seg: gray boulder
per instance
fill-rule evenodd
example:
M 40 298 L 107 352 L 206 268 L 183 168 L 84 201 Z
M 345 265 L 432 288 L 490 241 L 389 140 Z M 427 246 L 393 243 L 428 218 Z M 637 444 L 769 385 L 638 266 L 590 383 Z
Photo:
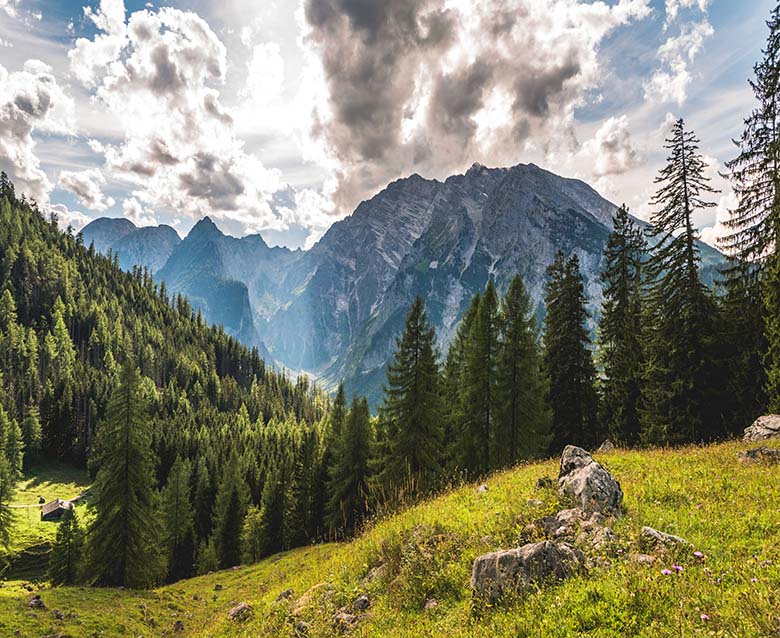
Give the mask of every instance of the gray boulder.
M 666 533 L 647 526 L 642 528 L 641 533 L 642 539 L 645 544 L 656 546 L 660 545 L 667 548 L 677 546 L 684 546 L 689 544 L 686 540 L 678 536 Z
M 545 541 L 526 545 L 521 548 L 495 552 L 478 557 L 474 562 L 472 570 L 471 586 L 478 597 L 494 602 L 507 593 L 519 593 L 535 585 L 548 581 L 560 581 L 571 577 L 581 572 L 584 564 L 584 556 L 579 550 L 568 544 Z
M 761 441 L 771 439 L 780 439 L 780 415 L 772 414 L 774 415 L 765 415 L 758 418 L 752 425 L 745 429 L 744 433 L 743 440 L 747 442 Z
M 578 507 L 588 514 L 596 512 L 607 515 L 618 516 L 620 513 L 623 495 L 619 482 L 584 449 L 574 446 L 567 446 L 564 450 L 562 455 L 559 476 L 559 488 L 562 494 L 573 497 Z
M 743 451 L 738 454 L 738 458 L 742 461 L 747 463 L 756 462 L 761 462 L 769 464 L 776 463 L 780 463 L 780 449 L 772 449 L 765 446 Z
M 252 607 L 247 602 L 241 602 L 230 610 L 228 613 L 228 617 L 232 620 L 239 622 L 245 621 L 252 617 L 253 613 Z

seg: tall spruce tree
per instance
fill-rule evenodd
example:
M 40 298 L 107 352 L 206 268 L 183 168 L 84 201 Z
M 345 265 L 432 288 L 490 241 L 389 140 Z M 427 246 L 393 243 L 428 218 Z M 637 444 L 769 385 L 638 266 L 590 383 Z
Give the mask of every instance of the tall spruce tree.
M 726 223 L 728 232 L 721 240 L 721 247 L 734 259 L 736 267 L 731 274 L 745 279 L 740 287 L 759 289 L 763 297 L 766 346 L 764 365 L 766 376 L 766 390 L 770 411 L 780 412 L 780 251 L 780 103 L 780 4 L 772 10 L 768 23 L 769 34 L 761 59 L 754 67 L 755 78 L 749 81 L 757 103 L 751 114 L 744 120 L 744 132 L 735 142 L 739 150 L 738 156 L 726 164 L 738 202 Z M 762 341 L 753 328 L 746 338 L 754 343 Z M 756 298 L 754 290 L 745 292 L 746 299 Z
M 218 489 L 214 509 L 213 538 L 219 562 L 220 568 L 229 568 L 241 563 L 241 546 L 240 542 L 243 520 L 249 505 L 249 490 L 245 480 L 242 460 L 234 449 L 228 458 Z
M 601 276 L 604 296 L 598 334 L 599 356 L 603 372 L 601 399 L 601 425 L 616 440 L 632 445 L 639 442 L 643 360 L 642 339 L 642 322 L 643 290 L 642 267 L 647 247 L 642 231 L 630 218 L 626 207 L 622 205 L 613 218 L 614 226 L 605 250 L 605 266 Z
M 93 583 L 105 586 L 149 587 L 160 582 L 166 570 L 164 551 L 161 543 L 163 532 L 154 491 L 154 459 L 151 447 L 151 429 L 147 411 L 147 401 L 138 371 L 129 361 L 122 368 L 118 385 L 114 390 L 108 403 L 105 421 L 99 431 L 96 462 L 99 468 L 92 491 L 91 502 L 96 515 L 89 531 L 90 554 L 91 558 L 90 573 Z
M 14 521 L 13 511 L 10 507 L 10 503 L 14 492 L 14 481 L 12 477 L 10 464 L 4 453 L 0 450 L 0 545 L 7 548 L 10 541 L 10 531 Z
M 193 511 L 190 495 L 191 466 L 188 460 L 177 456 L 169 474 L 167 482 L 162 492 L 162 508 L 164 520 L 164 542 L 167 550 L 168 564 L 168 576 L 171 581 L 189 577 L 192 573 L 194 558 L 194 538 Z
M 82 565 L 83 549 L 83 533 L 79 524 L 75 510 L 71 509 L 65 511 L 58 527 L 54 544 L 50 555 L 49 570 L 49 579 L 53 585 L 72 585 L 78 582 Z
M 471 460 L 464 458 L 463 468 L 473 473 L 487 473 L 497 465 L 495 459 L 491 458 L 491 452 L 494 447 L 497 405 L 499 322 L 499 306 L 498 297 L 492 279 L 480 296 L 474 318 L 466 341 L 463 376 L 463 422 L 460 434 L 465 440 L 466 447 L 474 451 L 475 455 Z
M 369 409 L 367 399 L 354 397 L 342 431 L 336 446 L 335 462 L 328 483 L 329 496 L 326 521 L 333 534 L 350 533 L 361 523 L 368 513 L 370 467 L 369 467 L 372 439 Z
M 698 238 L 692 219 L 695 212 L 713 207 L 714 203 L 704 198 L 714 192 L 705 173 L 706 165 L 699 151 L 699 141 L 680 118 L 674 125 L 665 146 L 669 151 L 667 163 L 654 181 L 660 187 L 651 203 L 656 207 L 649 231 L 656 243 L 650 252 L 647 268 L 649 285 L 645 384 L 642 421 L 643 438 L 649 443 L 662 444 L 709 439 L 723 432 L 723 416 L 719 406 L 718 376 L 714 353 L 717 306 L 712 295 L 700 279 L 700 253 L 696 242 Z
M 575 254 L 567 261 L 562 251 L 558 251 L 547 273 L 548 277 L 545 300 L 546 310 L 544 338 L 544 363 L 548 381 L 547 401 L 552 411 L 552 436 L 550 450 L 556 453 L 566 445 L 571 444 L 588 448 L 595 445 L 600 434 L 597 430 L 597 412 L 598 400 L 595 387 L 595 369 L 590 349 L 591 341 L 587 325 L 588 315 L 582 277 L 578 258 Z
M 379 459 L 381 470 L 378 480 L 386 488 L 397 489 L 410 483 L 424 490 L 435 484 L 441 469 L 443 429 L 442 403 L 440 398 L 438 355 L 435 343 L 435 330 L 429 323 L 422 298 L 417 297 L 407 315 L 403 333 L 397 340 L 394 358 L 387 370 L 387 382 L 384 388 L 384 399 L 380 410 L 381 432 L 385 440 L 380 444 L 382 453 Z
M 531 305 L 531 301 L 521 277 L 517 274 L 511 281 L 501 304 L 499 320 L 501 338 L 498 353 L 496 394 L 498 406 L 495 430 L 493 458 L 496 466 L 508 466 L 520 460 L 535 457 L 547 450 L 550 440 L 550 412 L 545 401 L 545 381 L 543 376 L 541 354 L 538 341 L 538 329 Z

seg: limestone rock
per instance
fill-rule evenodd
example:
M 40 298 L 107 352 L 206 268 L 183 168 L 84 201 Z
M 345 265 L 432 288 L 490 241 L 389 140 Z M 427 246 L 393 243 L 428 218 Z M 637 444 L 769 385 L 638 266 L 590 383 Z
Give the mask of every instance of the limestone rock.
M 780 463 L 780 450 L 776 449 L 772 449 L 764 446 L 740 452 L 738 456 L 739 456 L 740 461 L 749 463 L 753 462 L 776 463 Z
M 241 602 L 230 610 L 228 613 L 228 617 L 232 620 L 239 622 L 247 621 L 253 614 L 252 606 L 245 602 Z
M 584 563 L 584 556 L 580 551 L 568 544 L 545 541 L 526 545 L 520 548 L 491 553 L 478 557 L 474 562 L 472 570 L 471 585 L 477 596 L 490 601 L 496 601 L 504 594 L 512 592 L 520 592 L 534 585 L 549 581 L 559 581 L 572 577 L 582 570 Z
M 596 512 L 616 516 L 620 514 L 623 495 L 620 485 L 606 469 L 593 459 L 589 453 L 583 449 L 575 446 L 567 446 L 564 450 L 562 456 L 559 477 L 559 488 L 562 493 L 573 497 L 577 505 L 585 512 L 589 514 Z
M 752 425 L 745 429 L 743 439 L 744 441 L 749 442 L 760 441 L 772 439 L 780 439 L 780 415 L 765 415 L 758 418 Z
M 600 445 L 596 451 L 598 453 L 605 453 L 613 451 L 617 448 L 611 441 L 612 440 L 607 439 Z
M 426 600 L 424 607 L 424 611 L 430 612 L 436 609 L 439 605 L 439 601 L 434 598 Z
M 280 602 L 288 600 L 292 597 L 293 593 L 293 589 L 287 589 L 283 591 L 276 597 L 275 602 Z
M 484 484 L 479 485 L 479 486 L 476 491 L 481 494 L 489 491 L 488 485 L 483 483 Z
M 647 543 L 654 546 L 660 545 L 664 547 L 669 548 L 674 546 L 689 545 L 687 541 L 681 537 L 666 533 L 647 526 L 644 526 L 641 531 L 642 539 Z
M 353 609 L 356 611 L 364 611 L 368 609 L 371 605 L 371 601 L 367 595 L 361 595 L 353 602 Z
M 34 595 L 30 600 L 28 604 L 29 608 L 34 609 L 44 609 L 45 605 L 41 599 L 40 595 Z

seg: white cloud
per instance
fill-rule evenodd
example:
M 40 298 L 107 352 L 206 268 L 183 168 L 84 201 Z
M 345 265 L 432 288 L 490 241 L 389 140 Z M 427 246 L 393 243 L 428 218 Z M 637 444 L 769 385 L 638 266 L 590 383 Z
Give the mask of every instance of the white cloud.
M 100 169 L 87 169 L 79 172 L 69 171 L 62 171 L 59 176 L 58 186 L 75 194 L 85 207 L 91 210 L 103 211 L 115 204 L 114 198 L 104 196 L 102 188 L 106 181 Z
M 247 80 L 241 92 L 242 96 L 247 99 L 255 106 L 267 104 L 279 98 L 282 92 L 284 80 L 284 64 L 278 43 L 265 43 L 252 46 L 252 53 L 247 64 Z
M 17 8 L 20 4 L 20 0 L 0 0 L 0 11 L 4 11 L 9 17 L 16 17 L 17 13 Z
M 37 60 L 27 60 L 22 71 L 10 72 L 0 64 L 0 167 L 7 172 L 16 185 L 18 191 L 36 199 L 41 204 L 47 203 L 52 184 L 42 168 L 35 152 L 36 144 L 32 134 L 37 131 L 55 134 L 68 134 L 73 132 L 74 125 L 73 102 L 58 84 L 50 67 Z
M 123 215 L 137 226 L 154 226 L 158 224 L 157 220 L 152 211 L 145 208 L 135 197 L 124 200 L 122 205 Z
M 60 229 L 65 230 L 70 227 L 77 231 L 81 230 L 85 226 L 93 220 L 83 212 L 70 210 L 67 206 L 58 203 L 48 206 L 47 210 L 56 214 Z
M 665 19 L 665 29 L 679 16 L 681 10 L 697 7 L 700 12 L 705 13 L 707 12 L 710 0 L 666 0 L 665 7 L 666 18 Z
M 701 239 L 712 246 L 721 248 L 719 242 L 729 231 L 724 224 L 731 218 L 731 211 L 735 210 L 738 204 L 738 200 L 736 195 L 733 191 L 729 191 L 719 197 L 717 208 L 715 210 L 715 223 L 711 226 L 703 228 L 701 232 Z
M 541 142 L 544 154 L 570 153 L 574 140 L 575 110 L 586 105 L 588 97 L 604 78 L 598 46 L 613 29 L 651 14 L 649 0 L 622 0 L 614 4 L 576 0 L 489 0 L 477 3 L 470 0 L 428 0 L 383 4 L 381 10 L 369 10 L 360 3 L 336 3 L 323 0 L 303 0 L 300 14 L 305 31 L 304 45 L 317 70 L 306 79 L 309 85 L 319 79 L 307 153 L 330 166 L 338 180 L 337 209 L 346 211 L 394 178 L 416 171 L 439 178 L 461 170 L 475 160 L 487 165 L 515 164 L 533 139 Z
M 681 27 L 679 35 L 667 39 L 658 50 L 657 55 L 661 65 L 645 85 L 645 98 L 661 103 L 670 102 L 675 102 L 679 105 L 683 104 L 687 98 L 688 87 L 693 79 L 690 68 L 696 56 L 703 48 L 705 40 L 714 34 L 714 28 L 704 19 L 698 23 L 686 24 Z
M 235 132 L 233 113 L 221 102 L 220 88 L 226 79 L 227 55 L 224 45 L 206 22 L 194 13 L 166 7 L 155 11 L 143 10 L 130 14 L 126 20 L 123 2 L 103 0 L 98 11 L 86 11 L 100 32 L 92 39 L 79 39 L 69 55 L 73 74 L 93 93 L 94 99 L 117 120 L 124 136 L 120 144 L 99 140 L 89 142 L 93 151 L 104 154 L 108 176 L 134 184 L 129 212 L 144 217 L 150 208 L 195 217 L 206 215 L 238 223 L 245 232 L 252 232 L 284 225 L 269 204 L 274 193 L 283 187 L 278 171 L 267 169 L 255 155 L 248 154 Z M 278 81 L 280 58 L 272 45 L 261 45 L 253 52 L 259 66 L 277 57 L 277 67 L 271 74 L 271 81 Z M 261 77 L 247 88 L 254 93 L 268 87 Z
M 638 166 L 642 160 L 642 155 L 632 139 L 627 116 L 623 114 L 620 118 L 612 117 L 607 119 L 597 131 L 594 137 L 583 144 L 582 153 L 583 157 L 591 161 L 593 177 L 601 178 L 613 175 L 620 175 Z

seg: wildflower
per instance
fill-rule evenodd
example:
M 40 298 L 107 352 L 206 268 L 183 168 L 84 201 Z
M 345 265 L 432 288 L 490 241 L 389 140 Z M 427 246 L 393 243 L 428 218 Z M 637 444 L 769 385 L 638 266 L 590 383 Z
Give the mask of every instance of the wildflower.
M 758 582 L 758 579 L 756 577 L 752 577 L 754 578 L 751 578 L 751 582 L 754 583 Z
M 672 573 L 672 571 L 666 568 L 661 570 L 661 574 L 664 575 L 671 575 Z
M 694 556 L 700 559 L 704 559 L 705 555 L 700 551 L 696 550 L 698 551 L 694 551 L 693 554 Z
M 678 573 L 683 571 L 683 567 L 679 565 L 675 564 L 673 566 L 672 564 L 672 569 L 674 569 Z
M 709 620 L 709 616 L 706 613 L 702 613 L 700 617 L 702 621 L 706 621 Z

